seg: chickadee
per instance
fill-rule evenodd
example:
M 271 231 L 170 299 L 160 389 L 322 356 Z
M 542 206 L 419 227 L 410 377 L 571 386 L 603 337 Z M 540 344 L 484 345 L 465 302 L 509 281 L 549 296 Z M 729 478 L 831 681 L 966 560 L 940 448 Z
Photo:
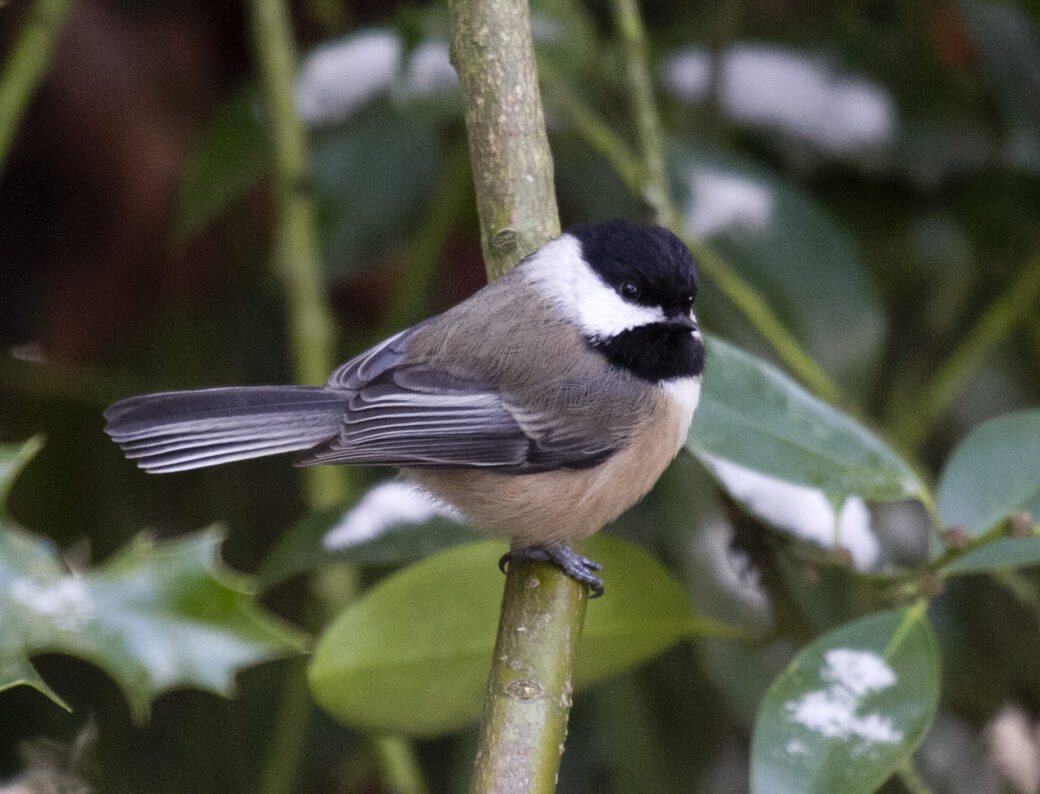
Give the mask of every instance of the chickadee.
M 615 221 L 575 227 L 524 259 L 517 267 L 450 310 L 392 336 L 338 368 L 324 386 L 256 386 L 168 392 L 127 398 L 108 407 L 106 432 L 147 472 L 175 472 L 290 451 L 307 450 L 295 465 L 355 464 L 395 466 L 434 496 L 458 508 L 469 521 L 509 540 L 512 550 L 502 560 L 548 560 L 599 595 L 603 588 L 598 564 L 572 551 L 571 541 L 590 536 L 645 496 L 683 444 L 699 397 L 704 358 L 703 343 L 692 308 L 698 285 L 697 268 L 687 248 L 664 228 Z

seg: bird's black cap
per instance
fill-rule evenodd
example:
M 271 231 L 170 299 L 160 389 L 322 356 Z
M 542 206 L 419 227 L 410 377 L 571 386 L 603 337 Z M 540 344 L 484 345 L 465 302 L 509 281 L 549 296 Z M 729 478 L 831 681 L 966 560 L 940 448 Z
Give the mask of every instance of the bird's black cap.
M 578 225 L 567 231 L 581 243 L 584 259 L 605 283 L 617 290 L 624 282 L 632 282 L 640 291 L 634 302 L 650 306 L 672 307 L 684 304 L 688 307 L 696 296 L 698 285 L 698 271 L 693 257 L 679 238 L 667 229 L 657 226 L 645 226 L 621 220 L 614 220 L 602 223 Z

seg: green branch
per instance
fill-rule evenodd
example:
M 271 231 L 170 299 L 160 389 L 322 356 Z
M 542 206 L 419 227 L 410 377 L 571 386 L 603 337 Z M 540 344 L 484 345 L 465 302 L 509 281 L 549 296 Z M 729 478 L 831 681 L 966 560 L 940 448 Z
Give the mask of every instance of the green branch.
M 604 157 L 628 189 L 638 195 L 642 194 L 644 174 L 643 166 L 622 138 L 604 121 L 600 115 L 571 91 L 564 78 L 550 60 L 539 59 L 539 72 L 543 86 L 551 105 L 561 112 L 590 146 Z
M 1014 281 L 988 308 L 949 356 L 922 393 L 917 393 L 912 407 L 906 406 L 895 414 L 901 419 L 895 426 L 894 436 L 907 448 L 915 449 L 922 443 L 941 417 L 967 385 L 994 348 L 1018 324 L 1035 313 L 1040 300 L 1040 256 L 1035 255 L 1027 261 Z
M 26 13 L 25 18 L 12 46 L 0 77 L 0 176 L 3 171 L 7 156 L 20 123 L 31 98 L 45 75 L 50 64 L 54 50 L 71 6 L 71 0 L 34 0 Z M 13 13 L 10 9 L 4 9 L 0 3 L 0 10 L 7 14 Z
M 334 324 L 325 297 L 317 223 L 305 131 L 295 112 L 293 93 L 296 59 L 290 15 L 285 0 L 251 0 L 250 9 L 253 35 L 270 130 L 274 171 L 273 191 L 276 208 L 273 263 L 287 301 L 287 316 L 296 382 L 323 383 L 335 365 Z M 291 790 L 309 713 L 298 669 L 292 671 L 288 680 L 275 737 L 277 741 L 259 787 L 266 794 Z M 372 745 L 386 784 L 396 791 L 417 793 L 425 791 L 410 744 L 398 737 L 374 737 Z M 303 471 L 307 503 L 314 510 L 339 502 L 349 489 L 348 471 L 345 467 L 317 466 Z
M 489 277 L 495 278 L 509 271 L 522 257 L 559 235 L 560 229 L 554 189 L 552 159 L 545 128 L 530 30 L 529 8 L 519 0 L 450 1 L 451 31 L 450 57 L 460 81 L 481 230 L 482 247 Z
M 531 563 L 510 566 L 503 598 L 498 634 L 488 683 L 481 725 L 480 740 L 470 787 L 471 794 L 548 794 L 554 791 L 572 700 L 572 671 L 587 601 L 585 587 L 569 579 L 553 566 Z
M 1034 537 L 1030 516 L 1020 512 L 1015 512 L 1003 518 L 988 529 L 976 535 L 960 538 L 949 544 L 943 554 L 929 562 L 927 566 L 927 572 L 940 574 L 949 573 L 945 570 L 953 563 L 968 554 L 1005 537 Z M 964 531 L 954 529 L 946 531 L 964 535 Z
M 460 79 L 486 266 L 490 279 L 499 276 L 560 232 L 553 184 L 552 160 L 545 131 L 526 0 L 450 0 L 451 57 Z M 585 589 L 552 565 L 524 562 L 509 565 L 495 650 L 487 688 L 478 750 L 471 792 L 553 792 L 571 704 L 571 671 L 586 604 Z
M 254 39 L 271 139 L 274 173 L 273 191 L 276 207 L 274 250 L 274 264 L 288 301 L 288 318 L 296 379 L 302 383 L 324 382 L 334 365 L 334 325 L 324 297 L 320 251 L 305 132 L 295 112 L 293 93 L 296 57 L 289 12 L 283 0 L 252 0 L 250 5 Z M 316 501 L 325 501 L 325 495 L 314 494 Z
M 624 57 L 628 92 L 637 129 L 644 175 L 641 192 L 644 200 L 653 211 L 656 223 L 674 228 L 678 226 L 677 213 L 671 199 L 663 152 L 663 137 L 655 103 L 646 50 L 646 34 L 636 0 L 615 0 L 612 4 L 615 22 L 621 41 Z

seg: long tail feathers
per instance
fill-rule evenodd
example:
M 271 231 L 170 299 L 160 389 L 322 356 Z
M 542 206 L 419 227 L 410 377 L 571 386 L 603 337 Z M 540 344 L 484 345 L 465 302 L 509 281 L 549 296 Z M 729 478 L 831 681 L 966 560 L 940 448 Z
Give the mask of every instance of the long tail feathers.
M 175 472 L 309 448 L 336 436 L 350 395 L 319 387 L 283 386 L 261 386 L 166 392 L 129 398 L 115 403 L 106 410 L 106 432 L 141 469 L 156 473 Z

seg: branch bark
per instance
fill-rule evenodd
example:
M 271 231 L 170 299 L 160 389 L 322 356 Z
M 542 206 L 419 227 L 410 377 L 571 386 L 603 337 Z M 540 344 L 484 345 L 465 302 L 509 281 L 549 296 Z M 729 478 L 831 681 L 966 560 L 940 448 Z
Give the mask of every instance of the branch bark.
M 530 30 L 529 10 L 524 0 L 450 0 L 449 7 L 451 22 L 451 59 L 460 80 L 481 229 L 482 247 L 490 279 L 503 275 L 523 257 L 558 235 L 560 228 L 554 189 L 552 160 L 546 134 Z
M 459 74 L 481 229 L 482 247 L 489 278 L 501 276 L 526 256 L 560 233 L 553 181 L 552 159 L 545 130 L 526 0 L 450 0 L 452 62 Z M 571 670 L 587 602 L 585 589 L 553 566 L 540 563 L 510 564 L 505 586 L 497 641 L 489 677 L 471 792 L 550 792 L 554 791 L 571 702 Z

